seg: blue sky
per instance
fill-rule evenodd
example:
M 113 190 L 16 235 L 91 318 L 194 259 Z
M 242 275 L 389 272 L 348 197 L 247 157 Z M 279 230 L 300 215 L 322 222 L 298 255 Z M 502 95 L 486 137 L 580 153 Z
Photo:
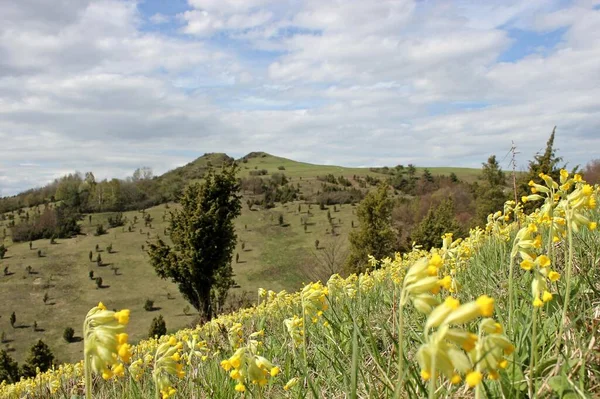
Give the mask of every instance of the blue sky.
M 0 195 L 10 195 L 73 171 L 93 171 L 98 178 L 127 177 L 139 166 L 150 166 L 157 174 L 189 162 L 206 152 L 223 152 L 239 156 L 252 151 L 264 151 L 302 161 L 356 166 L 405 164 L 479 167 L 492 153 L 502 157 L 514 140 L 520 151 L 520 168 L 542 147 L 556 124 L 558 153 L 571 165 L 584 164 L 599 155 L 591 150 L 600 147 L 600 43 L 589 38 L 600 37 L 599 1 L 471 1 L 245 0 L 67 0 L 51 3 L 40 0 L 1 3 L 0 7 Z

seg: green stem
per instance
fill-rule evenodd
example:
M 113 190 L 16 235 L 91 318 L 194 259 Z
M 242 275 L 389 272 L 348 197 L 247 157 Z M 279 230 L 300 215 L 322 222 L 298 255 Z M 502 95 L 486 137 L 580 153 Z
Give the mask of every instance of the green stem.
M 476 357 L 477 361 L 476 370 L 477 372 L 481 372 L 482 354 L 482 332 L 481 327 L 480 325 L 478 332 L 478 339 L 476 349 Z M 481 390 L 482 384 L 481 382 L 476 385 L 475 390 L 475 399 L 481 399 Z
M 159 388 L 157 379 L 155 379 L 155 398 L 157 399 L 161 399 L 162 394 L 161 396 L 160 390 Z
M 399 380 L 398 384 L 401 385 L 404 376 L 403 375 L 404 362 L 403 355 L 403 331 L 404 325 L 403 310 L 403 306 L 399 304 L 398 327 L 398 368 Z
M 533 399 L 534 389 L 535 369 L 536 365 L 537 351 L 537 308 L 533 306 L 532 313 L 532 329 L 531 346 L 530 363 L 529 367 L 530 371 L 529 380 L 529 396 Z
M 86 340 L 88 335 L 87 332 L 87 317 L 83 324 L 84 346 L 84 373 L 85 383 L 86 399 L 92 399 L 92 379 L 91 370 L 89 362 L 89 354 L 87 353 L 85 340 Z
M 567 266 L 566 285 L 566 289 L 559 332 L 556 345 L 557 353 L 560 353 L 560 346 L 562 341 L 562 337 L 564 332 L 564 327 L 567 321 L 567 314 L 568 306 L 570 298 L 571 284 L 571 279 L 573 259 L 573 240 L 571 222 L 571 211 L 567 206 L 566 213 L 566 220 L 568 236 L 568 255 Z M 568 342 L 565 342 L 566 348 L 566 356 L 568 356 Z
M 513 326 L 513 317 L 514 297 L 514 290 L 513 286 L 514 272 L 513 273 L 514 265 L 514 258 L 511 254 L 511 257 L 509 267 L 509 310 L 509 321 L 508 326 L 512 334 Z
M 305 372 L 306 374 L 305 378 L 308 378 L 308 371 L 307 350 L 307 344 L 306 313 L 304 301 L 303 299 L 301 300 L 302 304 L 303 324 L 302 329 L 303 327 L 303 356 L 305 368 Z
M 433 349 L 431 357 L 432 357 L 431 362 L 431 374 L 429 384 L 429 399 L 435 399 L 436 381 L 436 374 L 437 372 L 436 367 L 437 349 Z

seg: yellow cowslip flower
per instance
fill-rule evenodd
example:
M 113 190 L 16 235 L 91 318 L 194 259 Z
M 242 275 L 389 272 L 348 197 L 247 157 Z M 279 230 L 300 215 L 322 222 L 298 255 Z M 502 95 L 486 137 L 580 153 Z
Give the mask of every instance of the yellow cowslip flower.
M 430 260 L 429 261 L 429 266 L 432 266 L 436 268 L 436 270 L 438 269 L 443 265 L 443 261 L 442 257 L 438 254 L 434 254 Z
M 289 390 L 295 386 L 296 386 L 299 380 L 299 378 L 297 377 L 292 377 L 284 386 L 284 390 L 288 391 Z
M 477 385 L 482 381 L 483 377 L 482 373 L 477 371 L 471 371 L 473 372 L 468 373 L 465 380 L 467 385 L 471 388 L 475 387 Z
M 228 335 L 230 343 L 233 349 L 237 349 L 243 342 L 243 325 L 237 322 L 232 324 L 232 325 L 228 330 Z
M 86 365 L 86 370 L 91 373 L 101 374 L 104 379 L 112 378 L 115 374 L 114 371 L 119 362 L 129 363 L 131 355 L 131 349 L 127 341 L 128 336 L 125 332 L 125 327 L 129 320 L 129 310 L 122 310 L 118 312 L 110 311 L 100 302 L 97 306 L 91 309 L 86 316 L 84 323 L 84 361 Z M 117 368 L 117 376 L 122 375 L 121 368 Z
M 177 391 L 176 390 L 175 388 L 169 386 L 169 387 L 166 388 L 160 391 L 162 399 L 167 399 L 175 395 Z
M 467 352 L 471 351 L 475 346 L 478 339 L 477 335 L 467 331 L 460 329 L 454 328 L 450 328 L 445 332 L 444 337 L 450 341 L 463 349 Z
M 229 374 L 231 378 L 237 381 L 236 390 L 238 386 L 245 388 L 248 383 L 264 386 L 267 382 L 268 378 L 278 376 L 280 369 L 265 358 L 255 353 L 256 347 L 251 343 L 247 346 L 240 347 L 227 361 L 221 361 L 222 367 L 227 371 L 233 368 Z
M 550 266 L 551 262 L 549 257 L 545 255 L 541 255 L 536 258 L 536 261 L 539 266 L 543 268 Z
M 295 345 L 298 346 L 303 343 L 304 327 L 304 323 L 302 318 L 295 315 L 293 317 L 284 320 L 284 324 L 289 334 L 293 340 Z
M 125 309 L 114 313 L 114 316 L 118 323 L 124 325 L 128 324 L 129 319 L 130 315 L 130 311 L 129 309 Z
M 552 301 L 553 295 L 548 291 L 544 291 L 542 295 L 542 301 L 545 302 L 549 302 L 551 299 Z
M 429 315 L 426 322 L 425 329 L 427 330 L 431 328 L 438 327 L 452 311 L 456 310 L 459 307 L 460 303 L 457 299 L 451 297 L 447 297 L 443 303 L 435 308 Z
M 559 280 L 560 279 L 560 275 L 558 272 L 554 271 L 550 271 L 548 274 L 548 277 L 550 281 L 555 282 Z
M 322 285 L 320 281 L 316 283 L 308 284 L 301 290 L 301 302 L 305 316 L 311 318 L 315 323 L 319 316 L 320 318 L 319 312 L 323 312 L 328 309 L 327 298 L 328 292 L 328 288 Z
M 439 300 L 427 292 L 423 294 L 419 294 L 412 297 L 412 302 L 414 307 L 420 312 L 427 315 L 431 313 L 434 308 L 439 305 Z
M 415 307 L 420 311 L 430 311 L 433 303 L 437 302 L 431 295 L 439 292 L 441 288 L 437 274 L 437 264 L 439 264 L 439 255 L 435 254 L 433 264 L 426 258 L 421 258 L 412 265 L 407 271 L 403 281 L 400 300 L 400 306 L 404 306 L 411 299 Z M 435 275 L 431 275 L 432 268 L 436 271 Z M 431 296 L 428 300 L 426 296 Z
M 138 359 L 131 363 L 129 367 L 129 371 L 135 381 L 139 381 L 141 378 L 143 374 L 144 370 L 144 363 L 143 359 Z
M 172 336 L 165 342 L 164 342 L 157 347 L 154 357 L 154 363 L 152 375 L 155 384 L 163 395 L 167 394 L 167 398 L 171 395 L 172 383 L 170 377 L 182 378 L 184 375 L 181 364 L 177 362 L 181 359 L 179 353 L 183 347 L 182 343 L 177 341 L 176 337 Z
M 532 258 L 526 258 L 528 259 L 523 259 L 520 264 L 521 268 L 528 271 L 532 269 L 534 265 L 534 262 L 530 259 Z
M 235 390 L 238 392 L 242 393 L 246 391 L 246 386 L 242 383 L 241 382 L 235 385 Z
M 460 306 L 455 310 L 450 313 L 444 321 L 444 324 L 464 324 L 480 316 L 488 317 L 492 315 L 494 310 L 494 300 L 486 295 L 481 295 L 477 300 Z
M 224 360 L 222 360 L 220 364 L 222 368 L 226 371 L 228 371 L 233 367 L 230 361 L 226 359 Z

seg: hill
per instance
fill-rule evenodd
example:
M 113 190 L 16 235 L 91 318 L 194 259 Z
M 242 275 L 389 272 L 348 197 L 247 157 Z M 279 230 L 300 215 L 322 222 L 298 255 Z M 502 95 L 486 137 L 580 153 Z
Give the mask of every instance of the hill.
M 61 361 L 75 361 L 81 357 L 81 346 L 65 342 L 62 338 L 64 327 L 74 327 L 77 336 L 81 336 L 79 317 L 90 305 L 107 297 L 115 298 L 113 306 L 141 310 L 133 323 L 132 341 L 144 338 L 153 318 L 162 313 L 170 330 L 175 331 L 194 322 L 194 317 L 185 310 L 187 305 L 173 284 L 159 279 L 149 265 L 143 247 L 147 241 L 158 236 L 168 241 L 165 231 L 168 225 L 167 213 L 178 204 L 169 202 L 144 209 L 124 211 L 125 225 L 109 229 L 106 235 L 94 236 L 97 224 L 108 227 L 108 218 L 117 216 L 115 212 L 96 212 L 87 214 L 79 223 L 82 233 L 73 238 L 56 239 L 52 245 L 50 238 L 34 240 L 30 249 L 28 241 L 17 243 L 11 241 L 11 223 L 19 224 L 44 212 L 46 205 L 36 205 L 5 213 L 0 221 L 0 232 L 8 249 L 5 259 L 0 261 L 1 269 L 8 268 L 8 274 L 0 276 L 0 329 L 7 338 L 1 345 L 20 361 L 26 356 L 27 350 L 37 339 L 44 339 Z M 239 160 L 241 179 L 259 178 L 263 192 L 256 193 L 249 189 L 242 190 L 244 205 L 241 216 L 236 220 L 238 262 L 234 264 L 235 278 L 239 287 L 232 291 L 229 302 L 230 309 L 254 302 L 256 290 L 262 286 L 277 290 L 295 291 L 309 280 L 325 280 L 340 268 L 347 251 L 347 236 L 352 229 L 358 227 L 353 205 L 380 180 L 386 179 L 392 175 L 369 169 L 307 164 L 263 153 L 251 153 Z M 195 161 L 157 177 L 121 183 L 122 194 L 137 186 L 141 192 L 151 187 L 182 187 L 189 182 L 200 178 L 209 166 L 216 167 L 233 159 L 224 154 L 206 154 Z M 274 190 L 286 191 L 285 187 L 294 187 L 292 200 L 265 204 L 264 199 L 271 189 L 273 177 L 285 174 L 286 184 L 276 184 Z M 476 177 L 477 170 L 458 170 L 454 172 L 466 179 Z M 155 310 L 148 312 L 142 311 L 146 299 L 154 300 Z M 347 203 L 333 203 L 343 193 L 354 193 L 359 197 L 346 196 Z M 90 271 L 104 280 L 99 289 L 89 275 Z M 9 316 L 14 311 L 17 317 L 17 328 L 10 327 Z M 147 214 L 153 221 L 148 225 L 143 221 Z M 252 176 L 253 172 L 266 170 L 265 174 Z M 101 267 L 95 261 L 99 254 L 102 259 Z M 107 247 L 112 244 L 113 251 L 108 254 Z M 285 222 L 279 225 L 280 214 Z M 94 262 L 88 259 L 91 250 Z
M 482 229 L 473 229 L 464 240 L 446 236 L 442 247 L 428 251 L 416 249 L 392 259 L 370 260 L 374 271 L 345 278 L 334 276 L 325 284 L 311 282 L 295 293 L 258 291 L 258 305 L 222 316 L 204 325 L 140 343 L 132 351 L 131 375 L 120 376 L 120 359 L 115 357 L 114 376 L 106 372 L 107 382 L 97 376 L 93 389 L 95 398 L 142 397 L 162 396 L 211 398 L 352 397 L 477 397 L 598 397 L 598 317 L 600 304 L 597 261 L 600 257 L 600 234 L 597 229 L 600 187 L 585 186 L 576 175 L 545 196 L 547 206 L 526 216 L 510 202 Z M 50 397 L 50 390 L 83 396 L 81 367 L 68 366 L 39 375 L 38 379 L 0 388 L 0 395 Z M 121 299 L 107 290 L 103 294 L 109 308 L 120 308 Z M 134 308 L 126 332 L 136 334 L 136 317 L 143 317 L 143 311 Z M 533 195 L 525 201 L 536 201 L 541 197 Z M 560 223 L 565 216 L 571 223 Z M 86 309 L 78 315 L 81 321 Z M 107 319 L 115 320 L 109 311 Z

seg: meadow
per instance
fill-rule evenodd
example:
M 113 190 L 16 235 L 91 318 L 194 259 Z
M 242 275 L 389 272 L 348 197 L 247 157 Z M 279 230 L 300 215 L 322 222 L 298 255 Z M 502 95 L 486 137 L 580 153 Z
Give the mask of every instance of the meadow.
M 150 208 L 143 213 L 139 211 L 124 212 L 125 226 L 109 229 L 106 234 L 95 236 L 96 225 L 101 224 L 107 229 L 107 220 L 114 212 L 85 215 L 81 222 L 82 234 L 72 239 L 40 240 L 33 241 L 31 250 L 28 242 L 12 244 L 8 219 L 0 224 L 0 235 L 6 228 L 7 255 L 0 262 L 1 270 L 8 266 L 8 275 L 0 275 L 0 332 L 6 335 L 0 346 L 19 362 L 24 361 L 30 347 L 40 339 L 48 344 L 59 362 L 75 362 L 82 357 L 81 345 L 66 342 L 62 337 L 65 327 L 74 328 L 76 337 L 82 337 L 80 314 L 107 296 L 115 298 L 112 307 L 138 309 L 142 311 L 132 323 L 136 331 L 130 335 L 134 342 L 147 337 L 152 318 L 162 315 L 170 332 L 195 324 L 194 311 L 181 296 L 175 284 L 158 278 L 149 264 L 143 245 L 159 236 L 167 241 L 168 213 L 178 205 L 171 203 Z M 347 253 L 349 232 L 358 226 L 353 205 L 330 205 L 322 209 L 316 204 L 298 200 L 266 209 L 254 205 L 251 210 L 244 202 L 253 195 L 243 191 L 243 207 L 241 216 L 235 221 L 238 241 L 234 257 L 239 254 L 239 261 L 233 263 L 237 287 L 232 290 L 225 310 L 255 302 L 257 289 L 264 286 L 274 290 L 296 291 L 306 282 L 326 279 L 333 273 L 338 272 Z M 382 177 L 366 168 L 349 168 L 308 164 L 260 153 L 241 164 L 240 177 L 247 176 L 251 170 L 264 169 L 268 171 L 267 178 L 274 173 L 284 173 L 293 185 L 299 185 L 302 195 L 313 196 L 321 187 L 322 182 L 317 177 L 332 174 L 350 179 L 355 175 Z M 479 170 L 458 168 L 453 170 L 464 179 L 475 179 Z M 215 158 L 214 153 L 196 160 L 193 167 L 200 168 Z M 101 289 L 89 275 L 90 271 L 104 280 Z M 144 311 L 143 307 L 147 299 L 154 301 L 154 311 Z M 13 311 L 17 318 L 16 329 L 11 326 L 9 317 Z M 144 218 L 147 213 L 152 218 L 151 227 L 145 225 Z M 23 208 L 23 212 L 33 214 L 37 209 Z M 100 254 L 103 266 L 98 266 L 96 259 Z M 15 212 L 16 224 L 22 220 Z M 283 216 L 283 225 L 279 224 L 279 215 Z M 109 244 L 114 251 L 108 253 Z M 93 258 L 89 260 L 90 250 Z
M 435 397 L 593 397 L 600 394 L 598 352 L 600 235 L 597 230 L 599 190 L 564 171 L 558 183 L 543 175 L 545 185 L 532 185 L 532 194 L 522 201 L 536 202 L 542 207 L 526 216 L 518 205 L 508 202 L 504 209 L 490 216 L 484 229 L 473 229 L 465 240 L 445 235 L 443 247 L 425 251 L 415 247 L 412 252 L 385 259 L 369 259 L 372 271 L 343 278 L 336 274 L 326 282 L 309 283 L 295 293 L 256 290 L 258 304 L 217 318 L 208 323 L 130 346 L 124 333 L 136 335 L 136 319 L 145 313 L 138 307 L 116 313 L 108 309 L 121 308 L 121 299 L 105 289 L 102 303 L 77 315 L 81 323 L 85 317 L 89 360 L 61 367 L 15 385 L 0 386 L 2 397 L 92 397 L 164 398 L 303 397 L 328 398 Z M 117 333 L 110 341 L 97 341 L 95 336 Z M 109 354 L 98 362 L 102 350 Z

